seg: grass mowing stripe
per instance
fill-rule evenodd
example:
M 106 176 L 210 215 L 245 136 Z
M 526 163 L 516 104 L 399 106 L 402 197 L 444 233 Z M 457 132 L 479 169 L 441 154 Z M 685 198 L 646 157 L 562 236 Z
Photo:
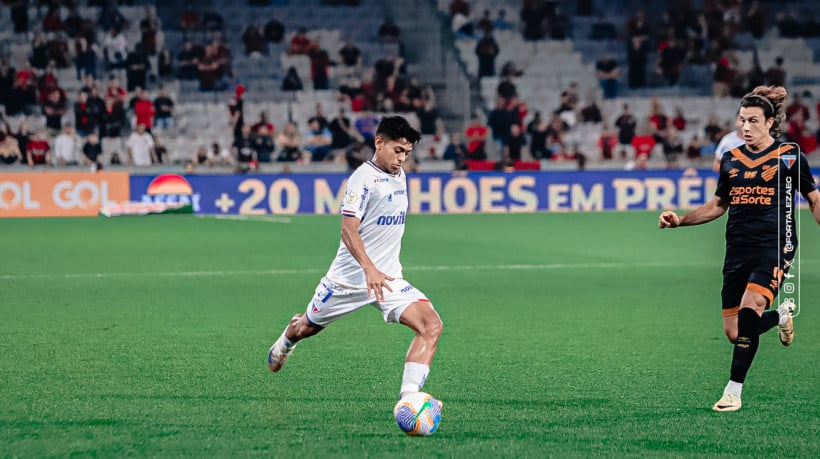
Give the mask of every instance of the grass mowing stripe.
M 72 279 L 83 278 L 138 277 L 202 277 L 231 275 L 235 276 L 256 275 L 292 275 L 324 273 L 325 269 L 306 269 L 236 270 L 201 271 L 135 272 L 107 272 L 85 273 L 43 274 L 0 274 L 0 280 L 12 280 L 58 278 Z M 474 270 L 533 271 L 565 269 L 609 269 L 675 267 L 701 267 L 714 266 L 714 263 L 686 263 L 654 262 L 622 263 L 612 262 L 610 263 L 574 263 L 498 265 L 449 265 L 427 266 L 404 266 L 405 271 L 470 271 Z

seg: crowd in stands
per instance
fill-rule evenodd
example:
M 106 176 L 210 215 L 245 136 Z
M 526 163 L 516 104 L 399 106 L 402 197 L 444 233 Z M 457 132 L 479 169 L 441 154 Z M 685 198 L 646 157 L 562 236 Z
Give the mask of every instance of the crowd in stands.
M 179 117 L 174 99 L 165 86 L 173 82 L 192 80 L 200 91 L 230 93 L 225 126 L 232 134 L 231 142 L 203 139 L 181 155 L 189 167 L 233 166 L 238 171 L 253 171 L 266 162 L 299 163 L 344 162 L 353 167 L 369 156 L 381 112 L 410 113 L 423 135 L 415 156 L 421 162 L 432 159 L 453 161 L 458 169 L 477 167 L 473 163 L 501 157 L 494 167 L 524 167 L 541 160 L 570 160 L 582 168 L 588 160 L 628 159 L 628 167 L 645 168 L 649 159 L 661 154 L 668 168 L 710 157 L 721 136 L 733 129 L 732 121 L 714 118 L 699 124 L 679 108 L 664 107 L 662 100 L 654 99 L 647 114 L 634 114 L 625 103 L 620 113 L 603 113 L 595 96 L 582 98 L 575 83 L 567 86 L 554 107 L 531 107 L 515 84 L 524 72 L 504 56 L 493 31 L 519 29 L 523 40 L 565 39 L 571 35 L 571 20 L 554 1 L 523 0 L 515 21 L 508 18 L 506 9 L 473 11 L 468 0 L 453 0 L 448 7 L 456 39 L 475 39 L 479 78 L 499 75 L 495 107 L 484 116 L 474 115 L 462 132 L 445 132 L 433 91 L 407 72 L 401 29 L 388 17 L 378 28 L 373 39 L 394 46 L 367 67 L 362 51 L 353 40 L 332 53 L 310 30 L 299 28 L 289 35 L 287 18 L 270 17 L 236 31 L 226 31 L 225 19 L 216 11 L 189 11 L 179 17 L 180 49 L 167 49 L 158 38 L 163 28 L 153 7 L 147 6 L 141 19 L 131 22 L 111 2 L 85 2 L 96 7 L 96 17 L 83 17 L 70 1 L 51 2 L 37 18 L 31 17 L 26 1 L 13 0 L 10 11 L 15 33 L 28 35 L 32 47 L 25 62 L 10 62 L 7 56 L 0 57 L 0 157 L 3 163 L 53 166 L 84 165 L 98 170 L 108 164 L 147 166 L 180 160 L 180 155 L 167 151 L 165 136 L 174 136 Z M 784 11 L 773 23 L 757 1 L 746 4 L 720 0 L 705 0 L 701 11 L 679 6 L 688 2 L 672 3 L 660 21 L 649 21 L 639 10 L 624 24 L 622 36 L 627 50 L 627 85 L 631 88 L 660 84 L 677 84 L 683 64 L 713 64 L 713 95 L 738 97 L 760 83 L 782 85 L 787 79 L 782 57 L 764 71 L 759 61 L 750 72 L 739 72 L 731 54 L 739 32 L 758 37 L 774 26 L 806 37 L 813 33 L 812 22 Z M 307 119 L 292 119 L 277 127 L 266 112 L 252 114 L 254 122 L 245 122 L 246 88 L 231 66 L 237 54 L 263 60 L 276 50 L 310 59 L 310 75 L 300 75 L 294 66 L 282 70 L 281 91 L 334 91 L 338 112 L 325 114 L 320 103 Z M 818 135 L 806 125 L 814 113 L 803 101 L 814 97 L 794 96 L 783 131 L 786 138 L 799 143 L 806 154 L 816 150 Z M 604 55 L 594 67 L 604 100 L 623 94 L 618 60 Z M 59 80 L 60 69 L 72 68 L 81 84 L 79 91 L 66 92 Z M 241 34 L 242 50 L 230 49 L 226 36 L 227 32 Z M 579 139 L 592 133 L 598 139 L 596 151 Z M 593 30 L 605 39 L 619 36 L 613 24 L 611 37 L 604 26 Z M 651 50 L 658 60 L 650 66 L 648 60 Z M 496 59 L 505 63 L 496 70 Z
M 503 79 L 498 91 L 496 107 L 488 113 L 486 125 L 481 124 L 477 115 L 464 131 L 468 144 L 448 147 L 444 159 L 453 159 L 460 163 L 466 160 L 486 160 L 489 140 L 501 154 L 501 163 L 517 164 L 520 169 L 522 160 L 575 160 L 581 168 L 587 160 L 625 160 L 627 168 L 645 169 L 650 158 L 662 158 L 669 169 L 711 161 L 721 137 L 736 129 L 733 120 L 719 120 L 715 115 L 705 121 L 689 119 L 679 106 L 670 111 L 657 96 L 653 98 L 646 114 L 635 114 L 625 102 L 620 113 L 609 114 L 602 111 L 594 96 L 581 103 L 575 83 L 571 83 L 561 94 L 559 105 L 546 115 L 537 110 L 530 114 L 530 108 L 520 98 L 513 83 Z M 820 102 L 814 113 L 804 102 L 800 94 L 795 94 L 786 111 L 785 125 L 781 128 L 783 140 L 798 143 L 804 153 L 810 154 L 817 149 L 820 132 L 809 132 L 806 121 L 813 116 L 820 118 Z M 580 137 L 589 135 L 597 132 L 597 151 L 584 151 Z M 684 131 L 692 134 L 687 140 L 681 136 Z M 454 133 L 452 138 L 461 140 L 461 136 Z
M 15 32 L 32 38 L 27 60 L 14 66 L 5 55 L 0 60 L 0 99 L 4 149 L 3 162 L 59 167 L 82 164 L 102 169 L 104 156 L 108 164 L 159 165 L 171 159 L 159 136 L 175 134 L 175 102 L 163 85 L 178 80 L 197 80 L 200 92 L 231 90 L 226 129 L 234 133 L 231 145 L 198 145 L 185 154 L 193 166 L 236 166 L 238 171 L 254 170 L 263 162 L 309 162 L 340 161 L 368 154 L 381 112 L 412 113 L 428 137 L 441 132 L 433 91 L 406 73 L 400 28 L 388 17 L 375 32 L 377 41 L 393 46 L 370 67 L 364 66 L 363 52 L 350 40 L 333 57 L 307 29 L 298 29 L 288 40 L 286 19 L 270 18 L 263 24 L 248 24 L 241 34 L 245 56 L 264 58 L 275 45 L 283 45 L 290 56 L 305 55 L 310 59 L 310 75 L 299 75 L 294 67 L 288 68 L 281 80 L 283 92 L 306 90 L 303 78 L 309 78 L 313 90 L 334 90 L 340 111 L 326 118 L 319 104 L 310 119 L 290 119 L 285 126 L 274 126 L 263 112 L 255 123 L 245 123 L 245 86 L 231 68 L 232 58 L 238 50 L 230 50 L 225 39 L 225 21 L 218 12 L 189 10 L 178 18 L 183 41 L 176 52 L 158 45 L 157 34 L 162 29 L 154 8 L 146 5 L 144 17 L 138 22 L 140 40 L 132 43 L 126 38 L 134 25 L 110 2 L 100 2 L 97 17 L 82 17 L 71 1 L 51 2 L 42 17 L 30 17 L 28 3 L 21 0 L 13 3 L 11 10 Z M 77 93 L 67 93 L 58 82 L 58 70 L 73 65 L 82 86 Z M 337 84 L 332 84 L 329 69 L 332 65 Z M 356 0 L 330 4 L 357 5 Z M 102 141 L 102 154 L 95 154 L 97 147 Z M 43 125 L 32 132 L 28 132 L 31 125 Z
M 625 103 L 622 113 L 602 113 L 594 96 L 580 104 L 577 85 L 571 83 L 561 94 L 556 106 L 547 111 L 540 107 L 527 107 L 527 94 L 519 94 L 515 82 L 524 72 L 508 60 L 493 35 L 494 30 L 514 28 L 506 19 L 505 11 L 474 13 L 468 0 L 451 0 L 448 11 L 456 40 L 474 39 L 478 78 L 499 76 L 495 107 L 487 112 L 486 130 L 481 132 L 473 125 L 468 126 L 466 135 L 483 132 L 501 158 L 501 163 L 520 163 L 522 159 L 576 160 L 582 168 L 587 158 L 628 160 L 628 168 L 645 168 L 650 157 L 662 157 L 668 168 L 710 160 L 721 137 L 734 129 L 733 120 L 690 120 L 680 107 L 669 113 L 657 97 L 653 99 L 648 114 L 633 114 Z M 754 66 L 748 71 L 741 71 L 734 54 L 738 34 L 748 34 L 759 40 L 772 25 L 759 1 L 745 2 L 722 0 L 705 0 L 701 10 L 693 9 L 688 2 L 670 2 L 659 21 L 649 21 L 640 10 L 629 17 L 620 36 L 624 40 L 627 60 L 626 83 L 630 89 L 679 84 L 683 65 L 708 65 L 713 67 L 712 93 L 716 97 L 741 97 L 758 85 L 785 85 L 786 73 L 780 56 L 764 70 L 755 52 Z M 567 39 L 570 34 L 569 22 L 556 1 L 522 0 L 518 27 L 524 41 Z M 805 153 L 816 151 L 820 130 L 811 133 L 806 124 L 812 113 L 796 93 L 790 112 L 783 130 L 785 140 L 797 142 Z M 623 93 L 619 63 L 613 56 L 604 53 L 594 65 L 602 99 L 614 99 Z M 487 157 L 486 142 L 480 143 L 474 138 L 465 146 L 447 150 L 470 160 L 482 160 Z M 797 18 L 792 13 L 781 13 L 776 21 L 781 32 L 786 28 L 810 35 L 811 19 L 796 25 Z M 593 39 L 618 40 L 617 26 L 601 18 L 592 31 Z M 598 136 L 597 151 L 584 151 L 578 136 Z M 579 1 L 577 14 L 593 14 L 583 9 Z M 496 59 L 507 62 L 496 72 Z M 820 118 L 819 102 L 816 115 Z

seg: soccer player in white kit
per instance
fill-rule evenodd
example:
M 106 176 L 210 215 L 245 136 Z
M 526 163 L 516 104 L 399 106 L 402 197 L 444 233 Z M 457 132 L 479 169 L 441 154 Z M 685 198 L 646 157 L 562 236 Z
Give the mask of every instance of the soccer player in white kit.
M 408 204 L 406 180 L 402 165 L 420 138 L 420 134 L 401 116 L 383 118 L 376 131 L 374 157 L 355 170 L 348 180 L 345 194 L 341 206 L 341 239 L 337 254 L 328 271 L 319 283 L 305 313 L 295 315 L 268 353 L 268 366 L 273 373 L 280 370 L 298 342 L 318 333 L 334 321 L 367 305 L 372 305 L 379 309 L 386 323 L 401 323 L 413 330 L 415 335 L 407 352 L 399 397 L 406 393 L 419 391 L 425 382 L 443 327 L 441 319 L 426 296 L 403 278 L 399 257 Z

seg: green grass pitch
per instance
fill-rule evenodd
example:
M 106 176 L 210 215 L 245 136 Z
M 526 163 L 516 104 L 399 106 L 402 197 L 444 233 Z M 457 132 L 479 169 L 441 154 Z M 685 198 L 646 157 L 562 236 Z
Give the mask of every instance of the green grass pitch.
M 136 218 L 2 220 L 0 283 L 0 456 L 309 457 L 416 457 L 670 456 L 820 457 L 820 317 L 815 299 L 820 296 L 820 230 L 805 210 L 802 231 L 802 312 L 796 320 L 796 341 L 788 350 L 779 344 L 775 330 L 765 335 L 744 391 L 744 408 L 735 414 L 710 411 L 727 381 L 731 350 L 722 333 L 719 299 L 725 219 L 702 227 L 659 231 L 656 212 L 574 214 L 464 215 L 415 215 L 408 217 L 402 257 L 406 278 L 429 296 L 445 321 L 445 331 L 425 389 L 445 402 L 441 427 L 432 438 L 410 438 L 400 432 L 392 417 L 410 331 L 399 325 L 385 325 L 376 309 L 364 308 L 301 344 L 280 374 L 269 374 L 264 355 L 292 314 L 303 311 L 338 245 L 339 216 L 310 216 L 242 221 L 184 216 Z

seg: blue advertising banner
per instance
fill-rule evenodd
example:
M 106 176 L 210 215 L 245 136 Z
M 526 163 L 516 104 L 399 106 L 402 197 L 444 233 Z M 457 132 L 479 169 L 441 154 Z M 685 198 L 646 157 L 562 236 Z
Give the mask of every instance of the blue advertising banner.
M 407 182 L 411 213 L 494 213 L 551 211 L 657 210 L 671 208 L 693 208 L 712 198 L 718 177 L 711 170 L 685 171 L 593 171 L 490 173 L 427 173 L 408 176 Z M 239 175 L 184 175 L 165 174 L 157 176 L 130 176 L 131 199 L 142 202 L 191 203 L 197 214 L 231 214 L 254 215 L 281 214 L 337 214 L 345 191 L 347 174 Z

